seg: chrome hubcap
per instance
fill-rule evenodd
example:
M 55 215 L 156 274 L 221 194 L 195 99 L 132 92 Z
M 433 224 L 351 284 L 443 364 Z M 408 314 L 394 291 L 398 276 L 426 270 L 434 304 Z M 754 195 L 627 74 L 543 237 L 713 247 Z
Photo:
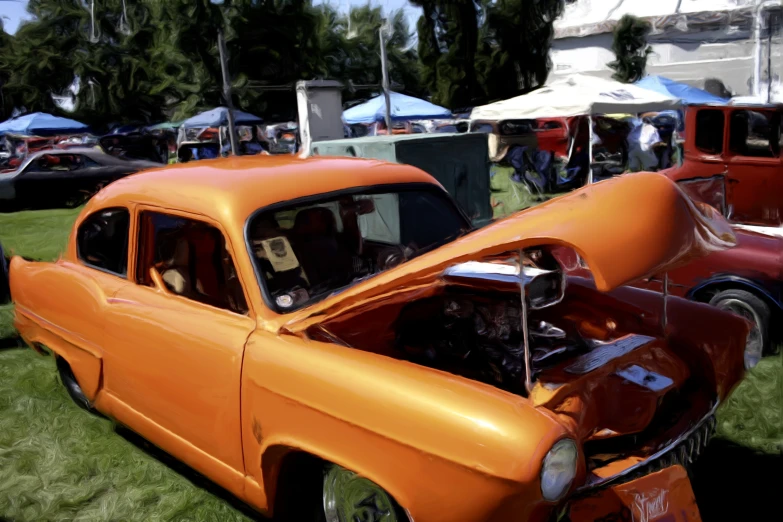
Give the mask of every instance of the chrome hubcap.
M 717 307 L 723 310 L 736 314 L 749 320 L 753 325 L 746 342 L 746 346 L 744 356 L 746 369 L 754 368 L 762 358 L 764 343 L 763 333 L 761 327 L 761 321 L 756 312 L 746 303 L 738 299 L 727 299 L 717 303 Z
M 339 466 L 333 465 L 324 477 L 323 492 L 323 500 L 325 517 L 328 522 L 398 522 L 391 499 L 385 491 L 373 482 Z

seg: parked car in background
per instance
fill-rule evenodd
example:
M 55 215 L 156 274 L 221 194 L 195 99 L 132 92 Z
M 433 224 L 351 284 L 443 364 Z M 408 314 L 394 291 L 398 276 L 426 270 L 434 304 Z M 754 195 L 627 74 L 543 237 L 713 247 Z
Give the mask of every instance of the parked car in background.
M 67 149 L 50 149 L 37 152 L 27 157 L 17 169 L 13 171 L 0 173 L 0 210 L 16 210 L 26 208 L 44 208 L 54 206 L 78 206 L 102 187 L 116 180 L 143 169 L 162 166 L 161 164 L 149 161 L 137 160 L 128 160 L 114 157 L 94 148 L 71 148 Z
M 778 105 L 728 105 L 724 106 L 699 105 L 688 107 L 686 113 L 686 129 L 682 165 L 661 172 L 679 183 L 688 194 L 717 208 L 733 223 L 775 227 L 783 226 L 783 160 L 781 156 L 781 116 L 783 109 Z
M 53 352 L 67 392 L 83 407 L 113 417 L 263 512 L 283 520 L 460 522 L 491 521 L 591 520 L 654 505 L 656 516 L 700 520 L 686 470 L 713 434 L 715 410 L 741 378 L 748 322 L 718 309 L 621 285 L 638 278 L 674 269 L 706 253 L 731 247 L 735 240 L 727 223 L 711 207 L 694 205 L 671 181 L 657 174 L 638 174 L 597 184 L 473 231 L 466 216 L 433 177 L 413 167 L 364 159 L 271 156 L 222 159 L 140 173 L 107 186 L 87 204 L 76 221 L 64 257 L 53 263 L 11 259 L 10 283 L 18 332 L 33 349 Z M 594 281 L 567 276 L 552 254 L 553 245 L 577 249 L 589 264 Z
M 753 325 L 745 350 L 745 368 L 753 368 L 762 357 L 776 353 L 783 337 L 783 238 L 750 231 L 734 230 L 738 245 L 731 249 L 713 253 L 668 273 L 669 284 L 668 293 L 695 301 L 707 303 L 745 318 Z M 558 252 L 558 258 L 573 276 L 589 277 L 589 268 L 571 249 L 563 249 Z M 633 282 L 633 286 L 663 293 L 663 278 L 658 275 Z
M 169 151 L 174 144 L 175 138 L 172 133 L 161 135 L 157 135 L 150 132 L 135 131 L 135 132 L 120 133 L 120 129 L 116 129 L 113 133 L 100 138 L 99 143 L 103 152 L 115 157 L 128 160 L 144 160 L 164 165 L 169 162 Z

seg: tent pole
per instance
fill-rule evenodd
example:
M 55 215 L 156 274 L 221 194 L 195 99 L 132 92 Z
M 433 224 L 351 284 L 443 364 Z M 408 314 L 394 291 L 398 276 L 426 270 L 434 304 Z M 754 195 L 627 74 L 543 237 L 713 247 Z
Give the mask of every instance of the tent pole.
M 593 183 L 593 172 L 592 168 L 593 154 L 593 122 L 592 115 L 588 115 L 588 154 L 589 158 L 588 169 L 588 179 L 587 183 L 588 185 Z
M 237 157 L 238 151 L 234 120 L 232 95 L 229 77 L 225 46 L 225 42 L 223 36 L 222 31 L 218 30 L 218 45 L 223 81 L 223 92 L 227 106 L 229 139 L 231 148 L 232 155 Z M 222 152 L 222 143 L 221 150 Z

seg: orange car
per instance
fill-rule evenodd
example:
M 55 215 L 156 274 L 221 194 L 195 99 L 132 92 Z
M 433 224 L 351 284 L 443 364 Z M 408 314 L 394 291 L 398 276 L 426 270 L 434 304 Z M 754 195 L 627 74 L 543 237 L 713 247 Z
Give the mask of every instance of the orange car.
M 474 231 L 442 187 L 428 174 L 409 166 L 357 159 L 270 156 L 211 160 L 148 171 L 110 184 L 91 200 L 76 221 L 64 256 L 55 263 L 10 260 L 10 285 L 19 333 L 37 351 L 54 353 L 64 386 L 79 405 L 116 419 L 268 515 L 284 520 L 448 522 L 582 520 L 634 514 L 634 520 L 700 520 L 685 468 L 706 444 L 713 428 L 715 409 L 741 377 L 748 322 L 715 308 L 621 285 L 734 244 L 730 227 L 708 207 L 696 207 L 670 180 L 658 174 L 636 174 L 598 183 Z M 566 277 L 550 251 L 554 246 L 574 248 L 592 269 L 593 281 Z

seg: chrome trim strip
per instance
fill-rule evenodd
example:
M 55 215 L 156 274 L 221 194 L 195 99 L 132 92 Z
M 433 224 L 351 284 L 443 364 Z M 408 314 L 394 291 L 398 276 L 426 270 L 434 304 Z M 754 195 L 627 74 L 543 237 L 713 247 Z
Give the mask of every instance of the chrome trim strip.
M 720 403 L 717 399 L 715 404 L 705 416 L 696 424 L 690 429 L 682 434 L 665 447 L 646 459 L 632 466 L 613 476 L 604 478 L 598 478 L 592 482 L 586 483 L 575 490 L 575 494 L 583 493 L 599 487 L 611 484 L 649 464 L 662 457 L 677 447 L 681 443 L 687 439 L 712 419 Z

